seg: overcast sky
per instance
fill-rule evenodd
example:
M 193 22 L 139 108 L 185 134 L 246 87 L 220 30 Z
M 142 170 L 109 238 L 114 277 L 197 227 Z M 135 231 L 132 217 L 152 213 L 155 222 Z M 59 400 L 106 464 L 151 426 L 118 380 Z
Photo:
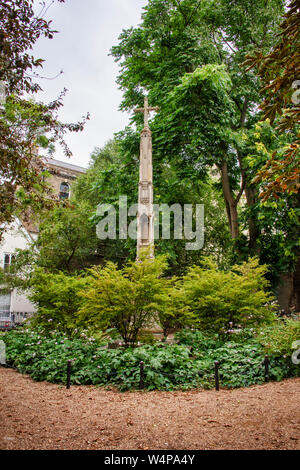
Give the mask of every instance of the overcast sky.
M 64 88 L 69 89 L 58 117 L 66 122 L 77 122 L 89 111 L 91 116 L 83 131 L 79 133 L 69 133 L 66 140 L 73 154 L 70 160 L 65 157 L 61 148 L 57 145 L 54 158 L 82 166 L 87 167 L 89 162 L 89 157 L 95 146 L 102 147 L 117 132 L 123 129 L 129 121 L 129 115 L 118 110 L 123 95 L 116 84 L 116 79 L 119 68 L 111 56 L 108 56 L 111 47 L 118 44 L 118 37 L 123 29 L 138 25 L 141 21 L 141 15 L 148 0 L 66 0 L 66 4 L 56 2 L 48 9 L 45 19 L 53 19 L 52 27 L 59 31 L 52 40 L 46 39 L 39 39 L 34 49 L 34 56 L 46 59 L 41 74 L 47 78 L 39 82 L 45 92 L 37 94 L 37 99 L 48 102 L 56 98 Z M 64 73 L 54 80 L 48 79 L 56 76 L 62 69 Z

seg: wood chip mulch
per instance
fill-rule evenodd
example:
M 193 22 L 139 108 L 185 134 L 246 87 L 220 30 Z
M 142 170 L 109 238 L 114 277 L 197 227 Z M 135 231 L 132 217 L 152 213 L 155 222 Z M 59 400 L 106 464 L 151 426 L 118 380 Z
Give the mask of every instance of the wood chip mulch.
M 68 391 L 64 386 L 43 382 L 35 382 L 29 377 L 7 368 L 0 367 L 0 449 L 29 450 L 75 450 L 130 450 L 155 450 L 258 449 L 271 449 L 300 450 L 300 378 L 289 379 L 278 383 L 272 383 L 235 390 L 174 392 L 144 391 L 122 393 L 91 386 L 72 386 Z

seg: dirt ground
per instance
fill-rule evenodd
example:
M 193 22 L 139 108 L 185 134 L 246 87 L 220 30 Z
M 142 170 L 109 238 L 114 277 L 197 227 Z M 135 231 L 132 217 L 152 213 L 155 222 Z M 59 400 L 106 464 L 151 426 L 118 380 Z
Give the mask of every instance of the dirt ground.
M 27 376 L 22 375 L 11 369 L 0 367 L 0 449 L 47 450 L 53 449 L 62 450 L 72 449 L 83 450 L 130 450 L 149 450 L 268 449 L 300 450 L 300 378 L 291 379 L 278 383 L 272 383 L 236 390 L 173 392 L 130 392 L 122 393 L 104 390 L 93 386 L 72 386 L 69 391 L 63 386 L 42 382 L 35 382 Z

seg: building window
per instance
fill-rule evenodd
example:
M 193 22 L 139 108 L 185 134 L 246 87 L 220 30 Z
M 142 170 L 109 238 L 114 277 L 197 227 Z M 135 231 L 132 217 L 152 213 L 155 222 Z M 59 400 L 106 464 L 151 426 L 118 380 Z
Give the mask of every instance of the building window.
M 68 183 L 66 182 L 62 182 L 60 186 L 60 191 L 59 198 L 60 200 L 64 200 L 69 199 L 70 193 L 70 187 Z
M 4 260 L 3 267 L 4 265 L 4 270 L 8 270 L 15 259 L 15 255 L 10 253 L 5 253 L 4 256 Z
M 11 304 L 11 293 L 6 293 L 8 294 L 0 294 L 0 317 L 2 316 L 7 317 L 5 316 L 9 316 Z

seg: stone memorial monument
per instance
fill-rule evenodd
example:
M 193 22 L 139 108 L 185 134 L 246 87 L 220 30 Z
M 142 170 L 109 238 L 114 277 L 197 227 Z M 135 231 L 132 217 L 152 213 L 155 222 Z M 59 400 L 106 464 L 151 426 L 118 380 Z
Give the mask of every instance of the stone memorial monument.
M 139 184 L 138 199 L 137 230 L 137 259 L 139 259 L 140 255 L 143 250 L 149 253 L 149 257 L 154 257 L 154 223 L 153 200 L 152 158 L 152 136 L 148 121 L 149 115 L 151 111 L 158 111 L 159 107 L 149 107 L 148 102 L 148 98 L 144 98 L 144 107 L 135 109 L 135 113 L 144 113 L 144 127 L 141 133 L 140 150 Z

